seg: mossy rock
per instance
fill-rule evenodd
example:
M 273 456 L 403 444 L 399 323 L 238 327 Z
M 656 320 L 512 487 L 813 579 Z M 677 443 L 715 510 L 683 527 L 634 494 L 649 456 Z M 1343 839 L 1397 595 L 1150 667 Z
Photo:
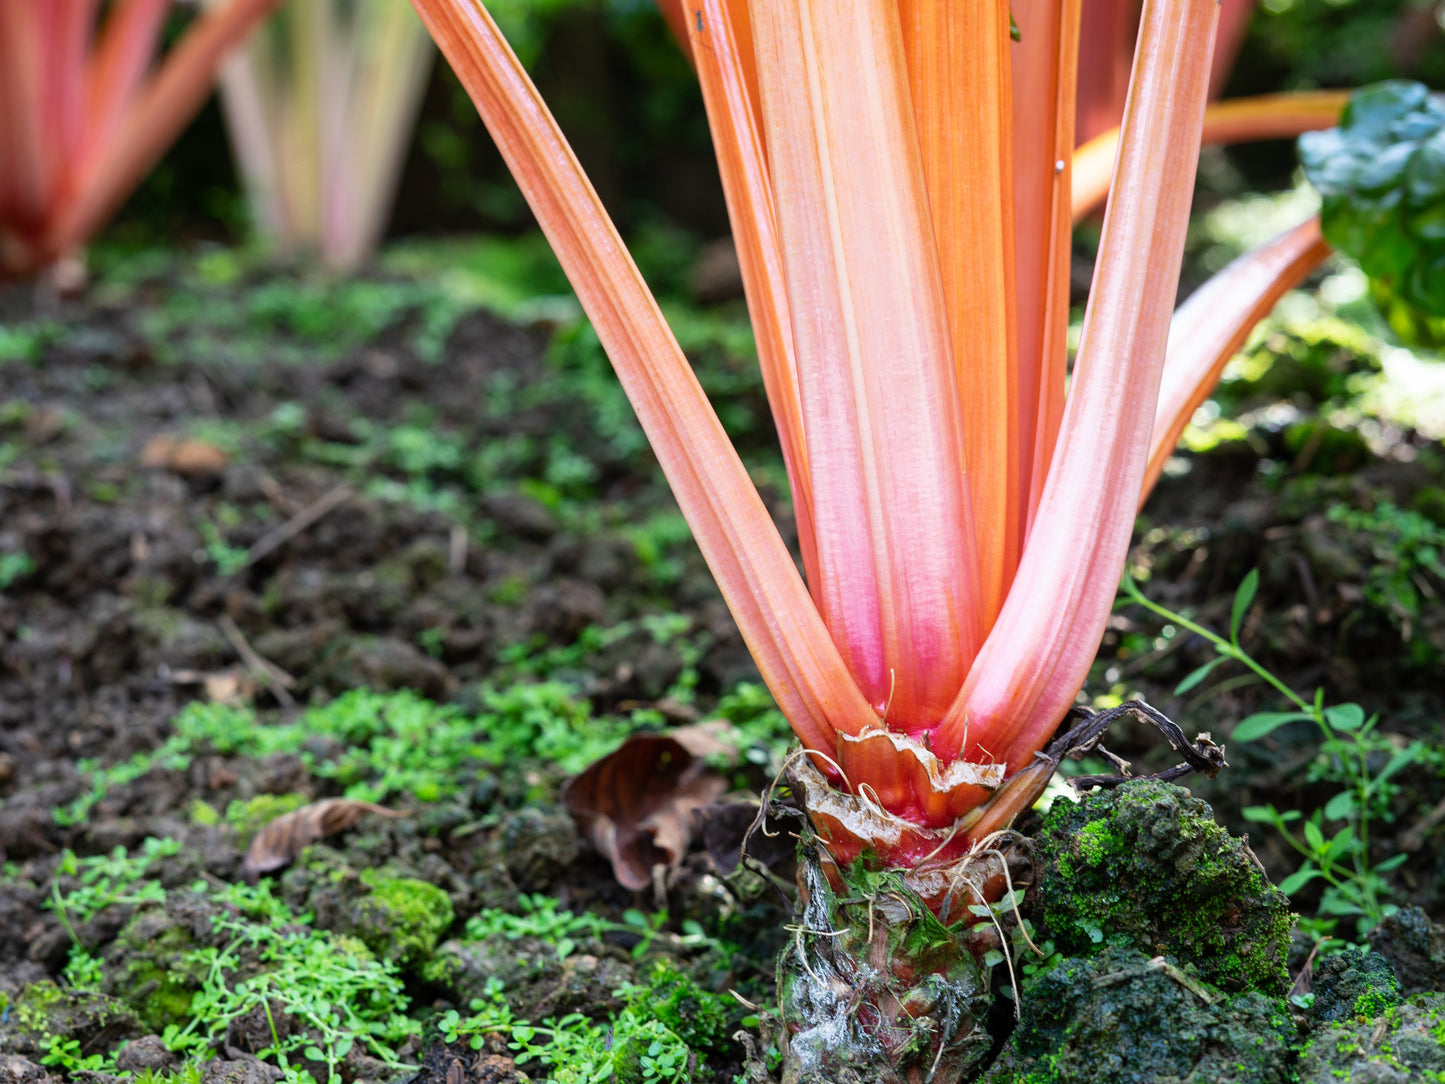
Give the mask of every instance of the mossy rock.
M 480 940 L 451 940 L 439 946 L 434 960 L 421 971 L 424 979 L 451 987 L 459 1003 L 490 997 L 490 981 L 497 980 L 504 986 L 508 1003 L 520 1018 L 533 1019 L 579 1012 L 595 1017 L 618 1013 L 625 1005 L 616 992 L 633 987 L 636 976 L 629 961 L 579 951 L 559 960 L 555 943 L 531 936 L 512 938 L 497 933 Z
M 1390 961 L 1403 995 L 1445 991 L 1445 929 L 1432 921 L 1420 907 L 1408 906 L 1387 917 L 1372 930 L 1369 936 L 1371 946 Z
M 1300 1084 L 1423 1084 L 1445 1080 L 1445 994 L 1420 994 L 1373 1017 L 1361 1016 L 1319 1029 L 1302 1053 L 1297 1070 Z
M 187 963 L 187 958 L 198 946 L 190 930 L 170 916 L 163 907 L 149 907 L 138 910 L 118 936 L 115 943 L 106 953 L 106 989 L 126 1003 L 152 1032 L 161 1033 L 168 1024 L 184 1025 L 189 1018 L 194 994 L 200 989 L 204 968 Z
M 145 905 L 136 910 L 103 953 L 102 990 L 127 1005 L 152 1032 L 161 1033 L 168 1024 L 184 1025 L 191 1017 L 193 996 L 202 986 L 208 967 L 193 955 L 198 948 L 217 943 L 216 919 L 228 913 L 226 908 L 200 893 L 185 889 L 169 890 L 162 905 Z
M 0 1054 L 13 1054 L 35 1059 L 48 1053 L 52 1039 L 76 1040 L 84 1048 L 91 1046 L 103 1037 L 106 1043 L 137 1037 L 146 1029 L 121 1000 L 97 992 L 63 989 L 49 980 L 27 984 L 8 1007 L 6 1026 L 0 1028 Z
M 1148 956 L 1129 946 L 1114 943 L 1092 957 L 1068 959 L 1024 984 L 1021 1020 L 998 1059 L 981 1080 L 986 1084 L 1186 1084 L 1285 1084 L 1289 1079 L 1295 1026 L 1287 1001 L 1252 992 L 1229 996 L 1180 970 L 1176 962 Z
M 380 958 L 394 961 L 407 970 L 418 967 L 433 957 L 439 939 L 451 926 L 455 917 L 450 899 L 442 889 L 428 882 L 412 878 L 379 876 L 368 870 L 360 879 L 372 890 L 356 902 L 348 924 L 350 930 Z
M 1087 955 L 1116 940 L 1150 956 L 1168 956 L 1194 968 L 1202 979 L 1229 991 L 1257 990 L 1271 995 L 1284 994 L 1289 982 L 1286 966 L 1291 918 L 1287 898 L 1268 882 L 1248 846 L 1215 823 L 1211 808 L 1182 788 L 1153 781 L 1141 781 L 1087 795 L 1079 802 L 1055 802 L 1038 837 L 1037 915 L 1046 934 L 1065 955 Z
M 1355 1019 L 1373 1019 L 1401 1003 L 1399 984 L 1387 959 L 1378 952 L 1351 948 L 1334 955 L 1324 957 L 1314 964 L 1311 987 L 1314 997 L 1310 1018 L 1317 1023 L 1326 1024 Z

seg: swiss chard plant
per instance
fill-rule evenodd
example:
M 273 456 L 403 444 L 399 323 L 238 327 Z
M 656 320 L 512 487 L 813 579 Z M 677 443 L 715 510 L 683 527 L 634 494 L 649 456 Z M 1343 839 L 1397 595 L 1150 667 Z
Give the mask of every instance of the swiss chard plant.
M 156 162 L 207 97 L 217 70 L 233 46 L 280 0 L 222 0 L 196 19 L 158 63 L 154 63 L 171 0 L 114 0 L 97 32 L 100 0 L 11 0 L 0 4 L 0 278 L 36 272 L 74 254 L 100 228 Z
M 794 498 L 802 576 L 615 230 L 540 98 L 479 0 L 413 0 L 477 107 L 564 267 L 617 372 L 764 678 L 804 747 L 792 778 L 810 819 L 799 877 L 808 907 L 780 966 L 780 1001 L 795 1067 L 818 1072 L 870 1068 L 879 1080 L 959 1080 L 986 1051 L 987 948 L 993 901 L 1011 896 L 999 832 L 1042 791 L 1054 764 L 1036 756 L 1074 704 L 1109 615 L 1137 509 L 1194 409 L 1254 323 L 1328 251 L 1313 220 L 1239 260 L 1170 321 L 1205 112 L 1218 7 L 1214 0 L 1146 0 L 1090 298 L 1071 372 L 1066 345 L 1079 0 L 686 0 L 671 15 L 687 35 L 708 110 L 764 377 Z
M 275 246 L 313 248 L 328 265 L 351 268 L 370 254 L 385 227 L 433 56 L 430 40 L 406 0 L 290 0 L 250 40 L 239 57 L 222 72 L 222 97 L 231 138 L 256 222 L 264 238 Z

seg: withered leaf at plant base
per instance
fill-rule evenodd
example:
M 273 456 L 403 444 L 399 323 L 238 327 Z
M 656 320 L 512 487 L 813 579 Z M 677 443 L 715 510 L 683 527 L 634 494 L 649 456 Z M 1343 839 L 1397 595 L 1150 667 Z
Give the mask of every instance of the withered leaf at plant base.
M 700 810 L 697 815 L 703 844 L 715 867 L 726 877 L 739 866 L 744 846 L 749 857 L 785 881 L 793 879 L 796 869 L 797 838 L 796 823 L 790 824 L 779 814 L 790 813 L 801 818 L 801 811 L 783 808 L 775 802 L 762 824 L 758 824 L 759 803 L 755 801 L 731 801 L 710 805 Z
M 315 802 L 272 820 L 258 833 L 249 846 L 243 864 L 243 873 L 248 883 L 255 884 L 261 875 L 291 864 L 303 848 L 323 837 L 353 826 L 364 816 L 369 813 L 391 818 L 406 817 L 406 813 L 363 801 L 337 798 Z
M 653 868 L 658 865 L 676 866 L 687 852 L 694 834 L 694 811 L 715 801 L 728 787 L 722 775 L 706 766 L 703 758 L 714 753 L 735 753 L 734 747 L 719 738 L 715 728 L 705 724 L 661 734 L 633 735 L 617 750 L 595 762 L 567 784 L 563 797 L 571 814 L 599 851 L 611 861 L 617 882 L 630 889 L 640 890 L 651 884 Z

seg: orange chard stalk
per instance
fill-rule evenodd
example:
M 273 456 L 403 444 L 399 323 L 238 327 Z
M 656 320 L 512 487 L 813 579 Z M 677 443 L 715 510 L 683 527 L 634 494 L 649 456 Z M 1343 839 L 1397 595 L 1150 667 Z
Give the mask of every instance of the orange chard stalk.
M 1082 25 L 1079 49 L 1076 142 L 1082 144 L 1118 125 L 1127 95 L 1141 8 L 1141 0 L 1083 0 Z M 1256 0 L 1222 0 L 1210 74 L 1209 95 L 1212 100 L 1222 95 L 1256 6 Z
M 32 273 L 74 252 L 103 224 L 161 156 L 208 95 L 218 67 L 229 51 L 280 0 L 228 0 L 200 16 L 158 65 L 152 66 L 169 0 L 114 0 L 96 41 L 94 29 L 99 0 L 0 0 L 0 277 Z
M 686 31 L 709 113 L 762 366 L 798 513 L 806 587 L 655 304 L 547 110 L 479 0 L 412 0 L 484 118 L 592 320 L 770 690 L 839 797 L 858 796 L 885 830 L 873 834 L 850 812 L 833 813 L 825 839 L 840 864 L 869 848 L 886 865 L 957 855 L 1029 802 L 1048 775 L 1029 766 L 1076 698 L 1109 613 L 1152 452 L 1238 343 L 1230 334 L 1171 353 L 1171 371 L 1188 392 L 1158 401 L 1209 80 L 1216 0 L 1147 0 L 1082 342 L 1065 397 L 1069 172 L 1079 0 L 1013 0 L 1023 41 L 1010 45 L 1005 0 L 754 0 L 743 20 L 739 0 L 686 0 L 671 16 Z M 1300 269 L 1299 260 L 1264 259 L 1227 289 L 1240 336 Z
M 1292 138 L 1302 133 L 1336 126 L 1349 97 L 1348 89 L 1274 94 L 1212 102 L 1206 109 L 1202 142 L 1208 145 Z M 1115 127 L 1103 132 L 1076 149 L 1073 156 L 1072 211 L 1074 222 L 1086 217 L 1103 203 L 1108 194 L 1112 168 L 1119 140 L 1119 129 Z

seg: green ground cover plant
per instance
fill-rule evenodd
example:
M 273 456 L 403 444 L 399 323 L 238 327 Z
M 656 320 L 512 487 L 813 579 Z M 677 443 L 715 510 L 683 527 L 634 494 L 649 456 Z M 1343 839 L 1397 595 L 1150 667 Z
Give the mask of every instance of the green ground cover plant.
M 669 960 L 684 951 L 736 952 L 738 948 L 706 935 L 696 922 L 684 922 L 682 935 L 666 934 L 667 915 L 627 911 L 621 923 L 563 909 L 554 897 L 522 893 L 515 912 L 489 908 L 467 918 L 465 938 L 536 939 L 553 948 L 559 961 L 615 932 L 637 938 L 631 957 L 645 965 L 641 980 L 615 991 L 624 1008 L 600 1021 L 575 1011 L 532 1023 L 512 1011 L 502 983 L 493 976 L 465 1014 L 454 1008 L 438 1010 L 413 1000 L 400 965 L 389 955 L 377 956 L 355 937 L 315 928 L 311 914 L 298 914 L 267 882 L 253 887 L 201 879 L 178 891 L 217 905 L 208 942 L 192 948 L 179 965 L 177 1014 L 161 1031 L 165 1045 L 188 1063 L 168 1074 L 139 1075 L 118 1069 L 114 1054 L 87 1054 L 73 1035 L 45 1034 L 43 1063 L 65 1072 L 104 1072 L 123 1079 L 189 1081 L 236 1022 L 260 1014 L 272 1039 L 256 1053 L 279 1068 L 287 1084 L 338 1084 L 344 1059 L 355 1046 L 397 1074 L 416 1070 L 400 1054 L 405 1045 L 431 1027 L 447 1043 L 467 1042 L 480 1050 L 488 1035 L 500 1036 L 517 1060 L 559 1082 L 703 1080 L 707 1055 L 722 1050 L 733 1029 L 749 1020 L 735 1001 L 701 988 Z M 81 858 L 65 852 L 50 888 L 51 905 L 71 932 L 73 942 L 63 981 L 69 994 L 101 993 L 105 978 L 103 960 L 84 946 L 74 929 L 112 907 L 166 907 L 171 894 L 155 879 L 159 862 L 182 853 L 179 842 L 151 838 L 134 855 L 119 847 L 109 855 Z M 29 994 L 18 1011 L 25 1026 L 46 1027 Z
M 1284 710 L 1253 712 L 1233 726 L 1231 742 L 1257 742 L 1287 725 L 1312 723 L 1319 733 L 1319 754 L 1310 767 L 1310 779 L 1341 787 L 1322 807 L 1309 812 L 1266 805 L 1244 808 L 1245 819 L 1272 828 L 1304 859 L 1298 868 L 1278 884 L 1281 891 L 1293 896 L 1317 879 L 1326 883 L 1314 918 L 1301 919 L 1301 927 L 1319 940 L 1333 935 L 1341 919 L 1353 919 L 1359 940 L 1397 907 L 1389 900 L 1394 887 L 1385 875 L 1403 866 L 1410 856 L 1402 852 L 1377 860 L 1371 850 L 1371 824 L 1390 817 L 1391 779 L 1423 758 L 1426 748 L 1424 741 L 1392 742 L 1378 731 L 1379 716 L 1354 703 L 1327 704 L 1323 687 L 1304 698 L 1255 659 L 1240 643 L 1241 627 L 1255 600 L 1259 579 L 1257 570 L 1250 571 L 1234 595 L 1227 638 L 1149 599 L 1131 576 L 1124 577 L 1121 597 L 1208 641 L 1217 656 L 1191 672 L 1174 689 L 1176 695 L 1188 693 L 1227 663 L 1239 663 L 1290 705 Z
M 137 780 L 155 768 L 182 770 L 203 751 L 232 756 L 261 757 L 277 753 L 298 754 L 310 774 L 339 786 L 344 797 L 375 803 L 405 795 L 422 802 L 434 802 L 462 787 L 480 769 L 520 758 L 560 758 L 562 769 L 579 768 L 622 742 L 631 725 L 623 719 L 594 719 L 590 707 L 571 687 L 553 681 L 480 690 L 481 710 L 471 714 L 454 705 L 438 705 L 412 692 L 377 693 L 357 689 L 323 705 L 310 708 L 289 722 L 263 724 L 252 708 L 213 703 L 192 703 L 173 720 L 173 732 L 159 748 L 110 767 L 89 759 L 77 765 L 91 786 L 84 795 L 55 812 L 58 824 L 80 824 L 110 789 Z M 335 745 L 326 754 L 315 751 L 329 739 Z

